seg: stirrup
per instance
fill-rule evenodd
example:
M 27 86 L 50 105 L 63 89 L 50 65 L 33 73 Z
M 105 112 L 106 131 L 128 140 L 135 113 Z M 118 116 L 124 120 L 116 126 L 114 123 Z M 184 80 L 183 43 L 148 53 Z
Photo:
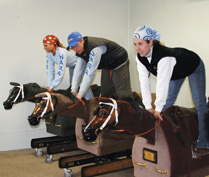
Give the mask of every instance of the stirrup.
M 195 148 L 197 147 L 197 143 L 195 142 L 194 141 L 191 145 L 191 149 L 192 159 L 199 159 L 197 158 L 201 159 L 201 156 L 198 154 L 194 152 Z

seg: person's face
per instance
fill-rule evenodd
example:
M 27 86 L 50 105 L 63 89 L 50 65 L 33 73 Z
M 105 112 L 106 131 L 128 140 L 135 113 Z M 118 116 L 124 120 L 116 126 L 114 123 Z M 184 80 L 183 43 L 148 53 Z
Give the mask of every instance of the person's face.
M 82 40 L 84 39 L 80 40 L 76 46 L 72 47 L 72 48 L 76 53 L 81 54 L 83 52 L 84 48 L 84 40 Z
M 148 42 L 144 40 L 139 38 L 134 38 L 133 40 L 135 47 L 136 51 L 138 52 L 141 57 L 147 56 L 150 52 L 151 49 L 150 49 L 153 44 L 153 42 L 151 39 L 149 43 L 146 43 Z
M 56 51 L 55 45 L 51 44 L 49 44 L 43 43 L 44 49 L 47 53 L 52 52 L 52 54 L 55 49 Z

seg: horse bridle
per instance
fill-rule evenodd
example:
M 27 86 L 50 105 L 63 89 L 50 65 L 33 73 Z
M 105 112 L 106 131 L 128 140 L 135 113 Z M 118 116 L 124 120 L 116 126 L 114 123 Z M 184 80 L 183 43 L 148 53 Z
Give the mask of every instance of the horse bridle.
M 107 105 L 112 106 L 112 108 L 109 115 L 105 121 L 100 128 L 98 128 L 95 132 L 99 131 L 98 130 L 102 131 L 104 129 L 111 118 L 113 112 L 115 109 L 115 124 L 113 125 L 117 125 L 118 123 L 118 115 L 117 104 L 116 100 L 115 100 L 111 98 L 108 98 L 114 103 L 99 102 L 99 105 Z M 91 123 L 95 120 L 96 116 L 96 114 L 85 128 L 84 131 L 85 133 L 86 131 L 89 127 Z
M 53 105 L 51 96 L 49 92 L 44 92 L 47 96 L 48 97 L 43 97 L 43 99 L 47 99 L 47 103 L 44 110 L 41 115 L 41 116 L 38 117 L 41 118 L 42 118 L 46 112 L 48 108 L 49 102 L 50 102 L 52 110 L 53 113 L 54 109 L 54 105 Z M 70 109 L 74 107 L 80 103 L 81 102 L 84 106 L 85 104 L 86 103 L 82 100 L 79 100 L 78 98 L 77 102 L 76 102 L 72 105 L 68 106 L 67 108 L 56 113 L 56 114 L 64 111 L 65 110 Z M 40 108 L 35 111 L 37 112 L 34 112 L 34 114 L 39 111 Z
M 25 95 L 24 94 L 24 88 L 23 84 L 18 85 L 20 86 L 14 86 L 18 88 L 19 88 L 18 94 L 17 94 L 15 98 L 12 102 L 12 104 L 19 103 L 19 102 L 31 100 L 35 98 L 35 96 L 34 96 L 27 98 L 24 99 Z M 22 99 L 18 101 L 17 100 L 20 95 L 21 93 Z
M 48 108 L 50 102 L 50 104 L 52 109 L 52 113 L 54 110 L 54 106 L 52 102 L 52 99 L 50 93 L 46 92 L 43 93 L 46 94 L 46 97 L 41 98 L 47 100 L 47 102 L 43 112 L 42 113 L 39 117 L 40 118 L 42 118 L 46 112 Z M 37 111 L 32 114 L 34 114 L 38 112 L 40 108 L 40 107 L 36 110 Z
M 18 93 L 14 100 L 11 102 L 14 104 L 20 95 L 21 93 L 22 99 L 24 99 L 24 95 L 23 84 L 18 85 L 20 86 L 14 86 L 16 87 L 20 88 L 19 89 Z

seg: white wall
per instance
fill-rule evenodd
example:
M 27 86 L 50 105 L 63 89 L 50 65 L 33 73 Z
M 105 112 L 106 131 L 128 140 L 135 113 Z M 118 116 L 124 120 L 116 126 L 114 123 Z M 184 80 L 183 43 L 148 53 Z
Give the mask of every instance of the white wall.
M 131 63 L 130 68 L 131 72 L 132 90 L 140 93 L 137 70 L 135 64 L 135 51 L 132 40 L 133 33 L 137 27 L 146 24 L 151 26 L 160 32 L 162 41 L 168 46 L 173 47 L 184 47 L 193 50 L 199 54 L 205 63 L 207 74 L 209 67 L 209 62 L 207 54 L 209 37 L 208 31 L 209 27 L 208 19 L 209 15 L 208 9 L 209 5 L 209 0 L 105 0 L 58 0 L 0 0 L 0 26 L 1 41 L 0 45 L 2 66 L 0 71 L 1 81 L 0 101 L 6 101 L 10 87 L 9 82 L 12 81 L 23 83 L 35 82 L 42 86 L 46 86 L 45 55 L 42 44 L 42 40 L 46 35 L 51 34 L 57 35 L 63 44 L 67 45 L 67 36 L 73 31 L 79 31 L 84 35 L 105 37 L 117 42 L 128 50 Z M 1 120 L 0 125 L 0 151 L 14 149 L 29 148 L 31 138 L 49 136 L 46 132 L 44 122 L 38 128 L 33 128 L 28 125 L 27 116 L 31 114 L 34 104 L 26 102 L 17 105 L 11 110 L 4 110 L 2 105 L 0 109 Z M 192 103 L 188 83 L 189 82 L 185 82 L 177 100 L 177 104 L 187 107 L 191 107 Z M 64 88 L 68 87 L 68 72 L 65 77 L 59 88 Z M 98 72 L 94 82 L 100 84 L 100 72 Z M 153 76 L 152 83 L 152 90 L 155 91 L 155 84 L 156 80 Z M 207 79 L 207 88 L 209 83 L 208 77 Z M 208 89 L 206 94 L 209 95 Z
M 206 72 L 207 77 L 209 70 L 208 48 L 209 34 L 209 24 L 207 20 L 209 16 L 209 12 L 208 10 L 209 4 L 209 0 L 130 0 L 130 28 L 129 35 L 131 39 L 136 28 L 145 24 L 150 26 L 157 30 L 161 35 L 161 41 L 165 43 L 166 46 L 173 47 L 184 47 L 194 51 L 201 57 L 205 64 Z M 176 102 L 176 104 L 187 107 L 193 107 L 188 81 L 185 81 L 183 85 Z M 132 39 L 129 44 L 130 46 L 129 54 L 132 61 L 131 65 L 132 87 L 133 90 L 139 90 L 139 84 L 137 80 L 138 76 L 136 68 L 134 65 L 135 55 L 136 53 L 133 44 Z M 209 76 L 206 80 L 207 84 L 206 88 L 207 96 L 209 95 Z M 155 91 L 156 78 L 152 78 L 152 90 Z
M 0 71 L 1 81 L 1 86 L 0 99 L 2 103 L 6 100 L 12 86 L 8 85 L 11 81 L 15 82 L 26 83 L 35 82 L 42 86 L 46 86 L 46 78 L 45 63 L 46 65 L 45 51 L 43 50 L 42 41 L 45 36 L 49 34 L 53 34 L 59 37 L 61 42 L 67 46 L 67 38 L 70 33 L 74 31 L 80 31 L 83 35 L 94 36 L 98 36 L 110 39 L 117 42 L 121 45 L 128 49 L 128 0 L 87 0 L 27 0 L 0 0 L 0 28 L 1 40 L 0 44 L 1 54 L 1 62 L 2 66 Z M 43 122 L 41 126 L 34 128 L 30 127 L 27 121 L 27 116 L 30 115 L 34 107 L 34 104 L 27 102 L 14 106 L 12 110 L 4 110 L 3 106 L 0 106 L 0 151 L 14 149 L 30 148 L 30 139 L 37 137 L 53 136 L 47 133 Z M 68 88 L 68 72 L 66 72 L 65 77 L 59 88 Z M 94 83 L 100 84 L 100 72 L 98 72 Z

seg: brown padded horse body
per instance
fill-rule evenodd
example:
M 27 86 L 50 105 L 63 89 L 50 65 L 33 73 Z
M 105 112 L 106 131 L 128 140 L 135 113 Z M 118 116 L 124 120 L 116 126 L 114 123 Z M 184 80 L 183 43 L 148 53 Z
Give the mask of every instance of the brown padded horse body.
M 113 115 L 109 124 L 109 126 L 114 126 L 117 128 L 122 129 L 123 129 L 127 132 L 134 135 L 142 133 L 146 131 L 147 129 L 145 125 L 147 124 L 152 126 L 151 127 L 155 126 L 154 125 L 155 119 L 153 119 L 153 117 L 149 112 L 142 110 L 142 115 L 138 115 L 137 111 L 135 110 L 131 104 L 126 101 L 120 100 L 116 100 L 116 101 L 118 105 L 118 123 L 115 125 L 115 112 Z M 99 97 L 94 99 L 100 102 L 104 102 L 108 103 L 109 101 L 111 104 L 111 100 L 109 98 Z M 107 114 L 108 116 L 111 108 L 112 107 L 109 107 L 108 110 Z M 147 119 L 147 117 L 151 117 L 151 119 Z
M 96 97 L 91 99 L 87 101 L 82 102 L 78 100 L 72 95 L 71 97 L 65 96 L 61 94 L 55 93 L 50 93 L 55 106 L 53 113 L 50 106 L 50 104 L 47 112 L 51 115 L 59 114 L 68 116 L 77 117 L 84 119 L 87 124 L 94 116 L 94 111 L 99 107 L 99 103 L 102 102 L 110 103 L 112 102 L 110 98 L 102 97 Z M 118 108 L 118 116 L 119 120 L 115 128 L 122 129 L 128 133 L 134 135 L 146 132 L 155 126 L 156 119 L 147 111 L 142 109 L 141 115 L 138 114 L 136 110 L 129 102 L 121 100 L 116 100 Z M 94 122 L 91 123 L 90 129 L 97 129 L 105 120 L 105 118 L 102 119 L 97 116 Z M 114 117 L 112 115 L 111 119 L 106 126 L 106 128 L 111 127 L 115 124 Z M 151 141 L 154 141 L 153 136 L 153 132 L 150 134 L 143 135 Z M 40 115 L 42 110 L 40 108 L 39 113 L 36 112 L 37 108 L 36 106 L 32 114 L 36 113 L 36 117 Z M 36 95 L 36 97 L 42 97 L 46 96 L 44 92 Z M 109 110 L 106 110 L 106 117 L 109 115 L 111 107 L 108 107 Z M 42 104 L 41 102 L 46 102 L 46 100 L 43 100 L 38 104 Z M 115 112 L 112 113 L 115 115 Z M 96 126 L 95 124 L 96 121 Z
M 92 117 L 93 115 L 93 110 L 97 107 L 99 103 L 94 101 L 94 98 L 90 100 L 80 101 L 71 94 L 71 96 L 66 96 L 62 94 L 56 93 L 50 93 L 54 107 L 54 108 L 53 112 L 50 103 L 49 106 L 46 112 L 46 114 L 55 115 L 59 113 L 61 115 L 76 117 L 77 117 L 84 119 L 87 123 L 89 121 L 89 117 Z M 46 100 L 41 100 L 34 110 L 32 114 L 32 116 L 35 112 L 37 117 L 39 117 L 46 105 Z M 44 97 L 47 95 L 44 93 L 40 93 L 34 96 L 37 98 L 42 97 Z M 39 108 L 41 107 L 43 108 L 36 112 L 38 108 Z M 41 106 L 38 105 L 43 105 Z
M 116 121 L 116 116 L 115 109 L 113 112 L 111 118 L 105 127 L 106 128 L 114 127 L 118 129 L 122 129 L 128 133 L 134 135 L 140 134 L 150 130 L 151 129 L 155 126 L 155 122 L 156 120 L 151 113 L 141 108 L 141 112 L 140 116 L 139 114 L 136 110 L 129 102 L 121 100 L 115 100 L 117 104 L 118 120 L 117 124 Z M 93 130 L 99 129 L 106 120 L 110 114 L 112 109 L 112 106 L 106 105 L 102 106 L 99 107 L 101 107 L 95 116 L 94 116 L 92 121 L 90 121 L 89 128 L 90 130 L 95 129 Z M 110 98 L 100 97 L 96 97 L 98 98 L 94 98 L 94 100 L 99 102 L 100 103 L 112 103 L 112 101 Z M 153 142 L 154 142 L 154 132 L 149 133 L 151 134 L 145 134 L 144 136 L 149 140 Z

